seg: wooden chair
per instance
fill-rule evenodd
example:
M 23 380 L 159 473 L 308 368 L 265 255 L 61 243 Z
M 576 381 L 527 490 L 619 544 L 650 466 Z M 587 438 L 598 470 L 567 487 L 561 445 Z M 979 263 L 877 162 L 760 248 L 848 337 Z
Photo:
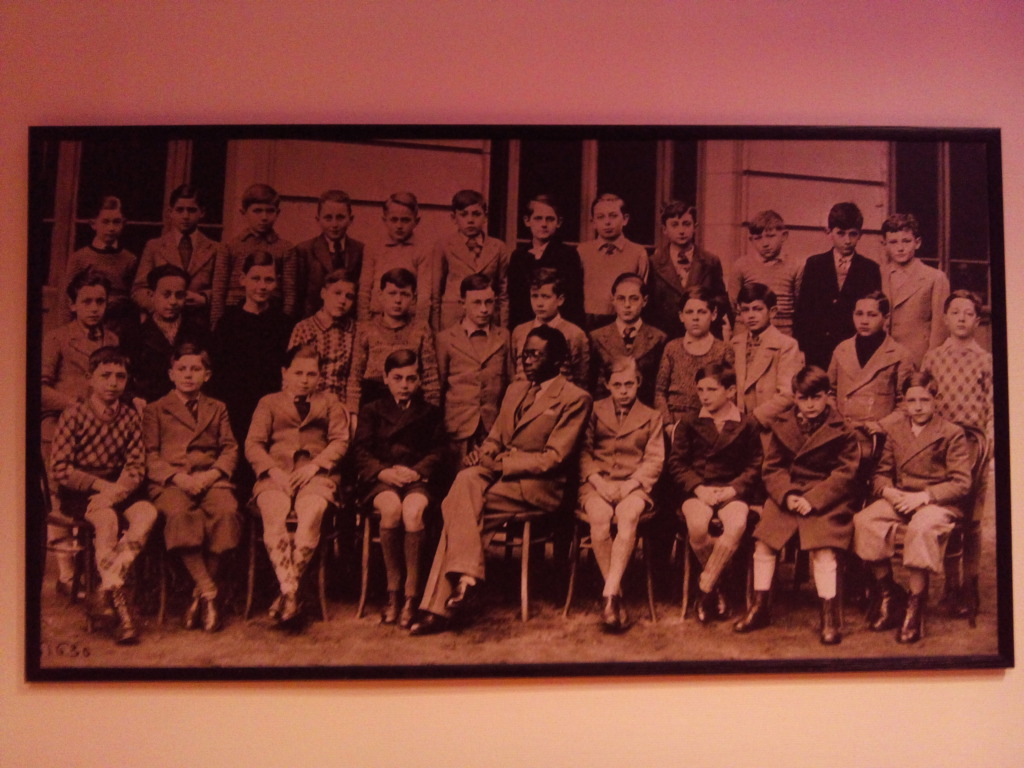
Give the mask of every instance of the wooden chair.
M 674 560 L 678 552 L 682 554 L 682 583 L 681 618 L 685 620 L 688 615 L 693 584 L 693 574 L 696 557 L 689 545 L 688 531 L 686 525 L 682 523 L 676 534 L 670 559 Z M 726 570 L 731 569 L 734 562 L 750 561 L 745 571 L 745 598 L 747 608 L 751 603 L 753 591 L 752 544 L 752 531 L 761 514 L 762 505 L 750 505 L 747 524 L 739 549 Z
M 566 599 L 563 611 L 563 617 L 568 617 L 574 597 L 579 563 L 584 551 L 592 549 L 589 530 L 589 524 L 583 511 L 578 509 L 575 514 L 574 531 L 569 553 L 569 579 Z M 645 512 L 640 516 L 637 527 L 637 539 L 634 554 L 639 551 L 645 565 L 647 595 L 650 620 L 656 623 L 657 617 L 654 594 L 652 559 L 648 543 L 650 536 L 650 523 L 655 514 L 653 509 Z
M 549 542 L 555 541 L 551 528 L 538 534 L 536 528 L 543 520 L 550 520 L 557 514 L 536 510 L 518 512 L 511 516 L 501 515 L 508 518 L 501 525 L 493 529 L 487 536 L 484 543 L 485 549 L 494 546 L 503 546 L 506 560 L 511 559 L 514 549 L 518 548 L 521 552 L 520 583 L 520 614 L 522 622 L 527 622 L 529 618 L 529 574 L 531 559 L 531 551 L 538 546 L 545 546 Z M 486 525 L 486 511 L 484 516 Z
M 69 597 L 71 603 L 78 603 L 80 593 L 87 599 L 96 590 L 96 573 L 94 559 L 93 539 L 94 531 L 93 526 L 87 520 L 68 517 L 55 508 L 55 500 L 51 493 L 46 471 L 42 470 L 40 474 L 40 489 L 44 512 L 45 527 L 43 533 L 43 571 L 45 571 L 46 556 L 50 553 L 72 557 L 73 574 Z M 89 633 L 93 631 L 94 623 L 90 613 L 86 610 L 86 628 Z M 62 535 L 52 539 L 48 537 L 50 527 L 61 529 Z

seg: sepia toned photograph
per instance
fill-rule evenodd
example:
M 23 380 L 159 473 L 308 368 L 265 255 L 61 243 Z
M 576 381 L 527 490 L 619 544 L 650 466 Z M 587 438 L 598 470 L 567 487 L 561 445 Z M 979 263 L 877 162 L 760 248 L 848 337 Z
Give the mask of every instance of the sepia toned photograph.
M 26 671 L 30 680 L 485 677 L 990 668 L 1013 667 L 1006 336 L 1000 140 L 998 130 L 607 126 L 176 126 L 30 129 Z

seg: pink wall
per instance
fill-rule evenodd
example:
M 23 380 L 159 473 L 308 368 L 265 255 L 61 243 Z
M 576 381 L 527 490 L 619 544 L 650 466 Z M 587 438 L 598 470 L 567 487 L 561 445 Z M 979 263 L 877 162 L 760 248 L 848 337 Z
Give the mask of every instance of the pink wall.
M 27 128 L 28 124 L 212 122 L 565 122 L 984 126 L 1003 128 L 1009 295 L 1021 295 L 1024 238 L 1024 7 L 1016 0 L 971 3 L 869 1 L 604 2 L 531 3 L 255 2 L 231 6 L 199 3 L 32 2 L 9 0 L 1 7 L 0 208 L 8 219 L 0 229 L 3 355 L 7 361 L 23 357 Z M 468 765 L 528 764 L 861 765 L 1019 765 L 1024 673 L 939 673 L 566 681 L 171 685 L 25 685 L 22 679 L 23 514 L 17 501 L 0 518 L 0 674 L 0 763 L 11 766 L 429 764 Z M 23 430 L 16 416 L 0 444 L 0 491 L 13 498 L 21 496 Z M 25 379 L 19 365 L 5 365 L 0 373 L 0 413 L 21 414 Z M 1011 388 L 1021 391 L 1023 341 L 1011 348 Z M 1012 404 L 1015 452 L 1024 450 L 1022 408 Z M 1011 329 L 1024 325 L 1024 310 L 1013 302 L 1007 321 Z M 1019 542 L 1014 551 L 1018 577 L 1024 573 L 1024 552 Z M 1024 481 L 1018 461 L 1013 484 Z

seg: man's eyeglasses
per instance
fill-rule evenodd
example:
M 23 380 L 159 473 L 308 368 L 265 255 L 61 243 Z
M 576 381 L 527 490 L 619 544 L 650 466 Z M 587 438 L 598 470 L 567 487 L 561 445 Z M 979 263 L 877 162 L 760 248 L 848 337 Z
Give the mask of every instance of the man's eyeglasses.
M 540 350 L 524 350 L 521 354 L 521 358 L 524 360 L 534 359 L 542 357 L 545 353 Z

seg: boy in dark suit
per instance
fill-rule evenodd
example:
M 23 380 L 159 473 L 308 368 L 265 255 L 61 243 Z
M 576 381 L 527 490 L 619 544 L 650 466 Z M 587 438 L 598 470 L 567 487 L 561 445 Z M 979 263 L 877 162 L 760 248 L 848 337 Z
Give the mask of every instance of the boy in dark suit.
M 864 295 L 881 289 L 881 272 L 877 263 L 855 251 L 861 237 L 864 219 L 860 209 L 852 202 L 835 204 L 829 212 L 827 232 L 833 246 L 830 251 L 809 257 L 806 261 L 794 312 L 794 333 L 805 356 L 807 364 L 827 369 L 834 349 L 842 341 L 854 335 L 853 312 L 856 301 Z
M 184 616 L 184 628 L 216 632 L 221 625 L 217 600 L 218 590 L 216 582 L 221 554 L 235 548 L 239 542 L 241 526 L 232 478 L 237 463 L 238 449 L 225 404 L 200 392 L 211 374 L 208 352 L 193 344 L 185 343 L 176 348 L 171 361 L 169 374 L 174 390 L 146 407 L 143 416 L 143 441 L 145 445 L 149 496 L 165 519 L 164 534 L 167 551 L 177 551 L 194 582 L 193 599 Z
M 444 426 L 440 409 L 424 400 L 420 391 L 418 358 L 412 350 L 403 349 L 390 353 L 385 362 L 385 383 L 390 394 L 361 408 L 354 445 L 356 466 L 365 504 L 372 504 L 374 512 L 380 517 L 380 537 L 387 579 L 388 602 L 382 614 L 382 622 L 407 628 L 411 625 L 422 591 L 424 525 L 423 516 L 432 496 L 431 483 L 445 453 Z M 405 571 L 404 602 L 401 598 L 403 566 Z
M 734 626 L 735 632 L 746 633 L 771 624 L 769 597 L 778 552 L 794 534 L 798 534 L 801 549 L 809 550 L 815 585 L 821 601 L 821 643 L 831 645 L 841 642 L 837 594 L 837 567 L 836 550 L 848 549 L 852 537 L 860 451 L 856 437 L 841 417 L 829 405 L 829 380 L 826 372 L 816 367 L 805 367 L 793 378 L 794 405 L 770 421 L 771 434 L 763 467 L 763 479 L 768 495 L 760 520 L 754 531 L 754 600 L 749 610 Z
M 642 314 L 648 302 L 647 285 L 637 273 L 623 273 L 617 277 L 612 287 L 612 304 L 616 317 L 615 321 L 595 330 L 590 333 L 592 367 L 597 368 L 590 380 L 596 381 L 595 398 L 602 398 L 608 395 L 605 372 L 613 359 L 623 356 L 632 357 L 636 362 L 641 381 L 637 397 L 645 404 L 653 407 L 657 374 L 667 338 L 663 331 L 642 320 Z
M 297 289 L 296 306 L 302 317 L 310 317 L 322 306 L 321 293 L 326 275 L 343 268 L 352 282 L 358 285 L 363 259 L 364 244 L 360 241 L 347 236 L 347 231 L 354 219 L 350 196 L 344 191 L 333 189 L 320 194 L 316 219 L 321 229 L 321 234 L 296 246 Z
M 701 409 L 695 418 L 683 420 L 674 432 L 668 467 L 669 474 L 687 497 L 678 512 L 688 531 L 689 544 L 703 567 L 699 582 L 700 596 L 697 602 L 697 617 L 701 623 L 729 617 L 729 607 L 717 585 L 722 572 L 738 548 L 747 524 L 749 507 L 758 489 L 762 454 L 758 423 L 751 417 L 744 418 L 736 404 L 736 374 L 729 364 L 713 363 L 698 371 L 695 377 Z
M 901 643 L 916 643 L 922 636 L 922 620 L 927 594 L 929 572 L 943 573 L 945 547 L 955 522 L 963 517 L 971 486 L 971 468 L 966 436 L 962 428 L 943 419 L 935 413 L 937 386 L 931 374 L 917 371 L 906 380 L 902 388 L 904 407 L 883 422 L 886 434 L 882 455 L 874 476 L 875 501 L 855 516 L 855 551 L 870 567 L 878 585 L 877 614 L 868 618 L 873 631 L 884 631 L 900 626 L 900 612 L 907 596 L 893 579 L 891 563 L 897 525 L 906 524 L 902 562 L 909 572 L 910 595 L 903 622 L 895 638 Z

